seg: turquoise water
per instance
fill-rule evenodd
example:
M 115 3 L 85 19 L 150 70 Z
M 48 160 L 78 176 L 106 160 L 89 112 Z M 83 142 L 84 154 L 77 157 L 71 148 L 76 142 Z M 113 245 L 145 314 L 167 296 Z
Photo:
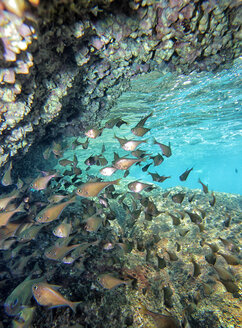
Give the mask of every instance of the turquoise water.
M 165 188 L 180 185 L 192 188 L 200 188 L 198 178 L 208 185 L 209 190 L 242 194 L 242 99 L 241 80 L 242 64 L 239 58 L 230 69 L 226 69 L 216 73 L 208 72 L 194 72 L 189 75 L 175 75 L 171 73 L 162 74 L 155 72 L 137 78 L 132 81 L 131 90 L 124 93 L 119 99 L 117 104 L 112 110 L 111 117 L 120 116 L 129 122 L 129 126 L 123 126 L 119 129 L 115 127 L 114 132 L 120 137 L 124 136 L 129 139 L 135 136 L 129 131 L 142 117 L 154 110 L 153 116 L 148 119 L 145 126 L 151 129 L 142 139 L 148 139 L 148 143 L 138 147 L 154 154 L 160 153 L 159 147 L 153 144 L 154 136 L 159 142 L 167 144 L 171 141 L 172 156 L 168 158 L 159 166 L 149 168 L 149 172 L 156 172 L 161 175 L 171 175 L 171 178 L 159 185 Z M 141 179 L 145 181 L 152 181 L 151 177 L 137 166 L 130 170 L 129 178 Z M 104 138 L 106 144 L 108 139 L 108 148 L 112 147 L 116 152 L 120 144 L 112 138 L 113 132 L 108 132 Z M 185 182 L 180 182 L 179 177 L 186 169 L 195 167 Z

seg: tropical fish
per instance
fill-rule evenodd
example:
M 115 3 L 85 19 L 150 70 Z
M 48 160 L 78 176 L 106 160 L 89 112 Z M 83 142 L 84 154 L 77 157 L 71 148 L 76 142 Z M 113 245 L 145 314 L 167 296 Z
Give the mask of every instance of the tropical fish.
M 115 126 L 119 127 L 124 124 L 126 124 L 127 126 L 128 123 L 124 121 L 119 117 L 111 119 L 105 123 L 105 128 L 111 129 Z
M 103 168 L 99 170 L 100 174 L 104 175 L 105 176 L 111 176 L 116 170 L 117 172 L 117 169 L 113 167 L 106 167 L 104 168 Z
M 132 282 L 132 280 L 127 280 L 127 281 L 119 279 L 115 277 L 108 273 L 104 274 L 102 274 L 98 276 L 97 280 L 102 287 L 109 290 L 114 288 L 123 284 L 130 286 Z
M 21 203 L 17 208 L 11 211 L 7 211 L 3 212 L 0 213 L 0 227 L 3 226 L 7 225 L 9 221 L 14 214 L 19 212 L 23 212 L 25 211 L 24 207 L 24 203 Z
M 185 169 L 187 170 L 179 176 L 180 181 L 186 181 L 187 178 L 189 174 L 193 169 L 193 168 L 189 169 Z
M 203 191 L 204 193 L 208 193 L 208 186 L 207 186 L 203 183 L 202 182 L 199 178 L 198 182 L 202 185 Z
M 85 132 L 85 135 L 90 138 L 94 139 L 100 136 L 101 136 L 102 133 L 104 128 L 99 129 L 93 128 Z
M 141 171 L 146 172 L 152 163 L 150 163 L 148 164 L 141 169 L 143 170 Z
M 128 188 L 133 192 L 138 192 L 136 193 L 140 192 L 146 188 L 155 188 L 150 184 L 148 184 L 137 181 L 133 181 L 135 182 L 132 182 L 128 184 Z
M 146 140 L 130 140 L 118 138 L 115 134 L 114 136 L 119 142 L 122 148 L 127 151 L 134 151 L 141 143 L 145 143 L 148 141 Z
M 32 226 L 28 228 L 21 232 L 18 236 L 18 240 L 22 242 L 24 242 L 35 239 L 35 238 L 39 232 L 43 227 L 43 225 L 32 225 Z
M 52 147 L 52 151 L 54 154 L 56 158 L 62 157 L 63 153 L 63 148 L 62 150 L 61 144 L 57 143 L 54 141 L 53 140 Z
M 149 155 L 151 154 L 146 154 L 146 152 L 140 149 L 138 149 L 136 150 L 131 152 L 132 156 L 139 158 L 143 158 L 148 155 Z
M 76 176 L 82 174 L 82 170 L 81 169 L 77 167 L 73 167 L 73 172 Z
M 118 180 L 110 181 L 92 182 L 84 183 L 81 187 L 76 190 L 76 194 L 83 197 L 94 197 L 98 195 L 103 189 L 110 185 L 114 185 L 112 184 L 118 185 L 121 179 L 116 179 Z
M 48 160 L 51 152 L 51 147 L 47 147 L 43 153 L 43 156 L 45 160 Z
M 213 267 L 216 271 L 219 276 L 220 279 L 224 281 L 234 281 L 234 276 L 226 269 L 224 267 L 220 265 L 215 264 Z
M 75 261 L 81 257 L 83 257 L 85 253 L 84 253 L 86 249 L 90 247 L 90 246 L 94 246 L 98 244 L 99 243 L 98 239 L 97 241 L 88 243 L 88 242 L 83 243 L 81 244 L 69 254 L 67 256 L 63 257 L 62 262 L 66 264 L 71 264 Z
M 135 135 L 141 137 L 145 135 L 146 133 L 150 131 L 150 130 L 151 129 L 147 128 L 140 126 L 141 127 L 137 126 L 133 128 L 132 127 L 131 132 Z
M 136 159 L 128 158 L 122 157 L 124 158 L 119 158 L 114 164 L 113 166 L 118 169 L 121 170 L 126 170 L 134 164 L 143 161 L 143 159 Z
M 210 206 L 214 207 L 212 206 L 214 206 L 216 202 L 216 198 L 213 192 L 211 193 L 212 199 L 210 200 L 209 201 Z
M 149 158 L 153 160 L 154 166 L 157 166 L 161 164 L 164 160 L 164 158 L 159 154 L 157 155 Z
M 66 159 L 61 159 L 63 160 L 59 160 L 59 163 L 60 165 L 65 167 L 65 166 L 69 165 L 73 165 L 73 161 Z
M 137 123 L 136 127 L 143 127 L 146 122 L 150 116 L 151 117 L 153 114 L 153 110 L 151 113 L 146 116 Z
M 181 204 L 184 199 L 185 195 L 184 193 L 178 193 L 176 194 L 175 194 L 171 197 L 173 202 L 180 204 Z
M 75 313 L 76 311 L 76 307 L 82 302 L 72 302 L 63 297 L 56 289 L 60 288 L 61 286 L 52 285 L 47 283 L 42 282 L 40 283 L 33 284 L 32 288 L 32 292 L 34 297 L 38 304 L 42 305 L 43 306 L 47 306 L 51 308 L 62 306 L 69 306 Z
M 170 141 L 168 146 L 163 144 L 156 141 L 156 139 L 154 139 L 154 144 L 156 144 L 161 148 L 162 152 L 163 155 L 167 157 L 170 157 L 172 154 L 170 145 Z
M 19 197 L 19 191 L 17 190 L 13 190 L 12 192 L 6 195 L 3 195 L 0 199 L 0 211 L 5 209 L 10 202 L 15 199 Z
M 76 248 L 80 246 L 80 244 L 74 244 L 76 245 L 66 246 L 58 245 L 54 245 L 50 247 L 45 251 L 44 255 L 49 259 L 58 261 L 59 260 L 60 260 L 69 253 Z
M 60 176 L 59 175 L 58 173 L 54 173 L 54 174 L 47 175 L 45 176 L 39 177 L 33 181 L 31 185 L 30 185 L 32 189 L 37 190 L 42 190 L 46 189 L 49 182 L 52 178 Z
M 70 204 L 75 202 L 76 201 L 76 197 L 74 196 L 69 200 L 65 202 L 56 205 L 50 206 L 50 205 L 45 208 L 38 213 L 36 219 L 36 221 L 40 223 L 44 223 L 51 222 L 59 218 L 60 215 L 64 209 L 64 208 Z
M 165 315 L 157 313 L 155 313 L 147 309 L 144 305 L 140 304 L 139 305 L 140 309 L 140 313 L 143 315 L 147 315 L 151 316 L 157 328 L 179 328 L 180 326 L 177 319 L 176 319 L 170 315 Z
M 152 177 L 153 181 L 160 182 L 160 183 L 164 181 L 169 178 L 171 178 L 171 176 L 160 176 L 159 174 L 155 173 L 148 172 L 148 175 L 149 173 Z
M 17 318 L 17 319 L 12 321 L 12 327 L 15 328 L 29 328 L 33 320 L 34 315 L 36 307 L 25 307 L 18 313 Z
M 71 233 L 72 225 L 71 223 L 67 223 L 67 219 L 64 219 L 61 224 L 60 224 L 56 227 L 52 231 L 55 236 L 60 238 L 64 238 L 69 237 L 70 233 Z
M 68 197 L 68 195 L 54 194 L 52 195 L 48 198 L 48 201 L 51 203 L 57 203 L 63 200 Z
M 44 280 L 41 278 L 31 280 L 29 276 L 15 288 L 12 292 L 7 298 L 4 304 L 4 307 L 5 311 L 8 315 L 13 316 L 17 315 L 21 309 L 25 306 L 29 305 L 32 295 L 31 291 L 32 287 L 32 285 Z
M 8 168 L 5 172 L 1 181 L 2 185 L 4 186 L 8 186 L 13 184 L 12 181 L 11 175 L 12 167 L 12 162 L 11 160 Z
M 102 224 L 103 220 L 101 217 L 95 215 L 93 216 L 92 216 L 85 220 L 86 221 L 85 230 L 89 232 L 95 232 L 99 229 Z

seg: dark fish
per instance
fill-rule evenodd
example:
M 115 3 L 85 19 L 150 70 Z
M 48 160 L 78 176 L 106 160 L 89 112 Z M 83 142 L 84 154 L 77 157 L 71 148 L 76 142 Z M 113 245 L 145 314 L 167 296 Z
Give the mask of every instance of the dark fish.
M 157 166 L 161 164 L 164 160 L 164 158 L 159 154 L 157 155 L 149 158 L 153 160 L 154 166 Z
M 89 139 L 88 137 L 84 143 L 81 143 L 83 149 L 87 149 L 89 144 Z
M 156 139 L 154 139 L 154 144 L 156 144 L 161 148 L 162 152 L 163 155 L 167 157 L 170 157 L 172 154 L 170 145 L 170 141 L 168 146 L 163 144 L 156 141 Z
M 207 186 L 203 183 L 202 182 L 199 178 L 198 182 L 202 185 L 203 191 L 203 192 L 207 194 L 208 192 L 208 186 Z
M 61 159 L 63 160 L 59 160 L 59 163 L 60 165 L 65 167 L 65 166 L 69 165 L 73 165 L 73 161 L 66 159 Z
M 212 206 L 214 206 L 216 202 L 216 198 L 213 192 L 211 193 L 212 199 L 210 200 L 209 201 L 210 206 L 214 207 Z
M 85 165 L 89 166 L 96 165 L 97 161 L 96 156 L 92 156 L 94 155 L 91 156 L 84 161 Z
M 226 269 L 222 266 L 220 265 L 215 264 L 213 267 L 216 271 L 219 276 L 220 279 L 224 281 L 234 281 L 234 276 Z
M 138 149 L 139 150 L 132 151 L 131 154 L 135 157 L 139 158 L 143 158 L 149 154 L 146 154 L 146 152 L 142 150 Z
M 72 148 L 73 150 L 77 147 L 83 144 L 81 142 L 80 143 L 77 139 L 73 141 L 72 144 Z
M 193 213 L 189 211 L 185 211 L 189 216 L 192 222 L 196 224 L 200 224 L 202 222 L 202 218 L 196 213 Z
M 189 174 L 193 169 L 193 168 L 189 169 L 185 169 L 187 170 L 179 176 L 179 179 L 182 181 L 186 181 L 187 178 Z
M 185 195 L 184 193 L 178 193 L 176 194 L 171 197 L 173 202 L 181 204 L 184 199 Z
M 180 218 L 179 218 L 171 213 L 169 211 L 168 213 L 171 217 L 173 221 L 173 225 L 176 226 L 180 225 L 181 223 Z
M 141 169 L 143 170 L 141 171 L 146 172 L 152 163 L 150 163 L 148 164 Z
M 124 173 L 124 177 L 123 175 L 124 178 L 128 176 L 130 172 L 128 171 L 130 170 L 126 170 Z
M 226 261 L 229 265 L 236 265 L 240 264 L 240 258 L 239 260 L 238 256 L 230 254 L 226 254 L 219 252 L 217 253 L 222 256 Z
M 150 131 L 150 129 L 149 128 L 141 127 L 137 127 L 137 126 L 133 128 L 132 127 L 131 132 L 135 135 L 141 137 L 145 135 L 146 133 Z
M 152 177 L 153 181 L 160 182 L 160 183 L 164 181 L 169 178 L 171 178 L 171 176 L 160 176 L 159 174 L 155 173 L 148 172 L 148 175 L 149 173 Z
M 81 169 L 77 167 L 73 167 L 73 172 L 75 175 L 79 175 L 83 172 L 82 171 Z
M 104 153 L 106 151 L 105 144 L 103 142 L 101 153 Z
M 119 127 L 117 128 L 122 127 L 120 126 L 124 124 L 128 125 L 128 123 L 123 120 L 119 117 L 117 118 L 111 119 L 105 123 L 105 128 L 111 129 L 115 126 Z
M 136 127 L 143 127 L 144 125 L 148 119 L 149 118 L 153 115 L 153 110 L 151 113 L 146 116 L 137 123 Z

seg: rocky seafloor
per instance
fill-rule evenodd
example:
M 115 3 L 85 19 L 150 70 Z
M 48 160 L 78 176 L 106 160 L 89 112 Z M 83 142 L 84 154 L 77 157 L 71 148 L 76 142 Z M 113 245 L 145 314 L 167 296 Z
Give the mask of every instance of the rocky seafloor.
M 9 246 L 6 239 L 1 243 L 0 262 L 1 272 L 0 301 L 3 305 L 11 292 L 27 277 L 42 278 L 52 284 L 61 285 L 61 293 L 68 299 L 81 302 L 75 313 L 67 307 L 52 309 L 39 306 L 31 295 L 26 306 L 35 306 L 34 316 L 31 324 L 32 328 L 57 327 L 121 327 L 169 327 L 155 322 L 152 316 L 140 310 L 142 305 L 155 314 L 172 316 L 178 324 L 173 327 L 210 328 L 241 328 L 241 314 L 240 310 L 241 298 L 241 212 L 242 198 L 238 195 L 214 192 L 216 202 L 214 203 L 211 194 L 205 194 L 202 190 L 179 187 L 166 189 L 156 188 L 149 192 L 135 193 L 127 193 L 127 186 L 122 183 L 114 189 L 111 185 L 102 196 L 108 198 L 109 207 L 102 207 L 98 200 L 85 199 L 67 207 L 61 215 L 61 221 L 65 217 L 72 221 L 73 238 L 71 244 L 90 242 L 94 244 L 84 250 L 82 256 L 71 264 L 66 264 L 48 259 L 43 253 L 59 239 L 53 235 L 52 231 L 60 222 L 55 221 L 45 225 L 34 239 L 20 240 L 21 229 L 12 236 L 13 243 Z M 132 281 L 127 285 L 122 284 L 113 289 L 105 289 L 98 281 L 99 275 L 108 273 L 125 281 Z M 88 232 L 85 228 L 85 218 L 93 214 L 98 208 L 106 218 L 96 231 Z M 1 327 L 10 327 L 12 318 L 5 313 L 1 306 Z M 46 196 L 33 193 L 29 202 L 44 201 Z M 176 200 L 173 195 L 184 195 L 182 202 Z M 6 233 L 6 228 L 1 228 L 1 237 Z
M 193 70 L 206 70 L 213 71 L 231 64 L 234 59 L 241 55 L 241 2 L 237 0 L 225 0 L 221 1 L 211 0 L 204 1 L 198 0 L 189 1 L 185 0 L 89 0 L 77 0 L 34 1 L 14 0 L 12 5 L 7 1 L 0 1 L 0 158 L 1 168 L 15 156 L 22 156 L 41 140 L 55 137 L 58 133 L 75 134 L 85 130 L 86 125 L 99 122 L 108 112 L 122 92 L 128 88 L 131 77 L 154 70 L 162 71 L 169 70 L 179 73 L 187 73 Z

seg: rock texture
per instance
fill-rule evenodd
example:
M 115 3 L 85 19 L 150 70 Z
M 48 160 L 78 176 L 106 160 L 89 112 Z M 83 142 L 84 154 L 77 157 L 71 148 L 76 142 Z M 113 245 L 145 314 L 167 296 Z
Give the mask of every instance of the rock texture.
M 59 131 L 69 134 L 80 134 L 88 125 L 97 123 L 108 111 L 122 92 L 128 88 L 130 77 L 155 69 L 162 70 L 168 68 L 184 73 L 194 70 L 213 70 L 239 56 L 242 36 L 240 19 L 242 8 L 239 1 L 233 0 L 218 1 L 214 0 L 201 1 L 173 0 L 137 0 L 125 1 L 111 0 L 92 0 L 88 1 L 56 0 L 51 2 L 42 0 L 36 8 L 31 5 L 39 1 L 26 2 L 23 8 L 18 11 L 6 7 L 0 2 L 0 36 L 1 40 L 0 55 L 0 168 L 13 156 L 27 152 L 32 144 L 44 138 L 56 135 Z M 24 1 L 14 1 L 20 6 Z

